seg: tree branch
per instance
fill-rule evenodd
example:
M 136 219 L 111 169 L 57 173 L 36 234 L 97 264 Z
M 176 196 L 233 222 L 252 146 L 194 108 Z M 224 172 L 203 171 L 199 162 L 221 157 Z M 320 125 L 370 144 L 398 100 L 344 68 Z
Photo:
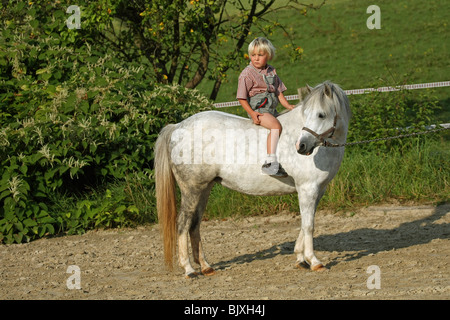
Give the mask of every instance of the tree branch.
M 209 53 L 209 47 L 205 41 L 200 44 L 201 48 L 201 55 L 199 65 L 197 70 L 193 78 L 187 83 L 185 87 L 187 88 L 191 88 L 192 89 L 196 87 L 204 77 L 207 71 L 208 67 L 210 54 Z
M 179 18 L 179 12 L 177 12 L 176 15 L 174 22 L 174 26 L 173 30 L 174 34 L 174 47 L 173 49 L 170 70 L 168 76 L 168 81 L 169 83 L 173 82 L 177 69 L 178 65 L 178 61 L 180 54 L 180 32 L 179 27 L 180 29 Z
M 206 22 L 207 28 L 203 29 L 203 33 L 205 37 L 204 41 L 200 43 L 200 49 L 201 55 L 198 67 L 196 72 L 192 79 L 186 84 L 185 88 L 195 88 L 201 81 L 204 77 L 208 69 L 210 54 L 209 48 L 212 35 L 214 34 L 215 22 L 214 15 L 210 7 L 205 7 L 205 17 L 204 21 Z

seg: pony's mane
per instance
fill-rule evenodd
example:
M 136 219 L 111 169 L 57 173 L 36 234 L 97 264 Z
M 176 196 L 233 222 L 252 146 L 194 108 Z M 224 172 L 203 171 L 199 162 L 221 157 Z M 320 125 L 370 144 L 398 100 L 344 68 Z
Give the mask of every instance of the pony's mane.
M 303 101 L 303 107 L 307 110 L 311 108 L 321 108 L 324 112 L 329 113 L 334 112 L 334 107 L 339 114 L 343 112 L 347 115 L 347 119 L 350 119 L 351 113 L 349 103 L 347 96 L 343 90 L 336 84 L 335 84 L 330 81 L 326 81 L 313 88 Z

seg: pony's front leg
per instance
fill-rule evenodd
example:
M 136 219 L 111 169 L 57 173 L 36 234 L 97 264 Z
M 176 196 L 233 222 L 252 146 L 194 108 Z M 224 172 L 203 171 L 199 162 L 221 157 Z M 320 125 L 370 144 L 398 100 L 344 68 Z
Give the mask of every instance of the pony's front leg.
M 299 200 L 301 215 L 301 230 L 295 246 L 294 251 L 297 255 L 296 267 L 303 267 L 309 266 L 314 271 L 320 270 L 324 268 L 322 262 L 315 256 L 313 246 L 314 218 L 317 205 L 324 192 L 319 191 L 315 192 L 313 188 L 301 188 L 299 191 Z
M 294 248 L 294 252 L 297 254 L 297 258 L 296 265 L 299 268 L 309 268 L 309 264 L 305 262 L 304 251 L 304 236 L 303 229 L 301 229 Z

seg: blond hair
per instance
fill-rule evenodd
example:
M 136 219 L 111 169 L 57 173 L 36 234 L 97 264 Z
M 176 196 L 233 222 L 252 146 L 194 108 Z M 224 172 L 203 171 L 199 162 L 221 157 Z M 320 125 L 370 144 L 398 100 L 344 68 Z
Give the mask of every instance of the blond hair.
M 249 44 L 248 51 L 249 56 L 251 56 L 254 52 L 256 48 L 260 51 L 261 51 L 268 54 L 269 60 L 273 59 L 275 55 L 276 50 L 272 43 L 267 39 L 263 37 L 260 37 L 256 38 Z

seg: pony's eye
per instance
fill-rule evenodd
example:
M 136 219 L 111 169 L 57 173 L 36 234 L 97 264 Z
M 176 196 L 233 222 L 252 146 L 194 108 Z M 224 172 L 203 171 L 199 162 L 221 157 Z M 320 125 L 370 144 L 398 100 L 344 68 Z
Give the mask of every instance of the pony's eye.
M 320 119 L 324 119 L 325 118 L 325 114 L 323 113 L 319 113 L 318 116 Z

